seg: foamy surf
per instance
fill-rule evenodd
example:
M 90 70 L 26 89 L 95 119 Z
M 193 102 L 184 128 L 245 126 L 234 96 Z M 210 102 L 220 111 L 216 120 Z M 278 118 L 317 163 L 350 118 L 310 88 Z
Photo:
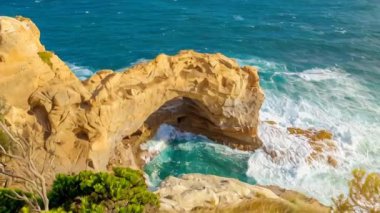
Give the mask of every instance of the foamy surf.
M 356 168 L 364 168 L 370 171 L 380 171 L 380 158 L 376 153 L 380 153 L 380 147 L 376 142 L 376 137 L 380 135 L 379 118 L 380 113 L 377 101 L 370 90 L 361 83 L 359 79 L 355 79 L 343 70 L 336 67 L 324 68 L 315 68 L 299 72 L 291 72 L 283 65 L 254 58 L 250 60 L 240 61 L 246 64 L 256 65 L 260 68 L 261 72 L 282 77 L 285 83 L 266 79 L 261 79 L 266 95 L 266 99 L 260 113 L 261 120 L 272 120 L 276 122 L 275 126 L 262 122 L 259 128 L 259 133 L 265 147 L 271 151 L 276 151 L 280 157 L 275 160 L 262 149 L 255 152 L 250 157 L 247 175 L 255 178 L 262 185 L 277 185 L 284 188 L 297 190 L 315 198 L 327 205 L 333 204 L 331 198 L 335 197 L 342 193 L 348 193 L 348 181 L 351 177 L 351 171 Z M 304 160 L 311 150 L 306 138 L 294 137 L 287 132 L 286 127 L 300 127 L 306 129 L 311 128 L 328 130 L 334 134 L 333 140 L 337 143 L 338 148 L 333 155 L 339 165 L 335 168 L 325 162 L 314 161 L 310 163 Z
M 320 68 L 315 68 L 303 71 L 299 73 L 283 72 L 285 73 L 275 73 L 277 74 L 292 75 L 297 76 L 302 79 L 306 81 L 315 81 L 332 80 L 341 78 L 345 78 L 349 75 L 346 73 L 344 73 L 344 71 L 336 67 L 331 67 L 333 68 L 328 68 L 324 69 Z
M 265 121 L 270 120 L 275 121 L 276 125 L 271 125 L 265 122 L 260 122 L 259 135 L 264 144 L 265 150 L 262 148 L 250 153 L 230 149 L 214 143 L 202 148 L 214 146 L 218 148 L 209 151 L 224 150 L 215 152 L 224 157 L 234 156 L 236 161 L 247 159 L 247 169 L 244 173 L 248 177 L 254 178 L 261 185 L 277 185 L 283 188 L 296 190 L 315 198 L 327 205 L 332 204 L 332 198 L 348 191 L 348 182 L 351 177 L 351 171 L 356 168 L 364 168 L 370 171 L 380 171 L 380 149 L 376 137 L 380 135 L 379 106 L 370 90 L 342 69 L 336 67 L 324 68 L 315 68 L 299 72 L 290 72 L 285 65 L 256 58 L 246 60 L 237 60 L 241 64 L 254 65 L 260 67 L 260 73 L 271 77 L 261 78 L 261 83 L 266 95 L 266 99 L 260 113 L 260 120 Z M 293 127 L 321 129 L 332 132 L 337 149 L 328 153 L 334 157 L 338 163 L 335 168 L 325 161 L 314 160 L 310 162 L 306 160 L 312 150 L 307 138 L 299 137 L 289 134 L 287 127 Z M 148 143 L 148 150 L 156 156 L 170 147 L 170 142 L 178 138 L 189 141 L 198 139 L 196 135 L 182 133 L 164 124 L 157 134 L 157 138 Z M 157 166 L 150 176 L 157 185 L 161 180 L 159 176 L 161 170 L 167 169 Z M 190 143 L 181 145 L 178 149 L 185 149 L 190 152 L 194 150 L 196 146 Z M 163 156 L 162 161 L 168 160 L 170 156 Z M 273 159 L 270 153 L 276 153 L 277 157 Z M 281 77 L 282 81 L 276 81 L 276 76 Z M 236 158 L 236 154 L 243 158 Z
M 152 158 L 159 154 L 162 151 L 169 146 L 170 141 L 177 140 L 183 140 L 187 141 L 196 140 L 201 138 L 206 141 L 210 142 L 212 142 L 205 137 L 200 135 L 196 135 L 188 132 L 184 132 L 176 130 L 176 128 L 170 125 L 166 124 L 162 124 L 157 131 L 155 136 L 147 142 L 143 144 L 140 146 L 142 150 L 146 151 L 148 154 L 144 159 L 145 162 L 148 163 L 152 160 Z
M 146 150 L 151 157 L 147 159 L 147 163 L 144 169 L 148 178 L 148 185 L 152 188 L 157 187 L 163 179 L 169 176 L 179 176 L 188 173 L 196 173 L 211 174 L 228 177 L 233 177 L 253 184 L 257 182 L 244 174 L 248 168 L 247 163 L 251 152 L 247 152 L 233 149 L 229 147 L 215 143 L 203 136 L 185 132 L 179 131 L 173 127 L 163 123 L 159 129 L 157 134 L 153 139 L 142 145 L 142 149 Z
M 89 68 L 84 66 L 80 66 L 72 63 L 66 63 L 71 70 L 72 71 L 73 71 L 76 76 L 78 76 L 79 79 L 84 80 L 92 76 L 95 72 Z

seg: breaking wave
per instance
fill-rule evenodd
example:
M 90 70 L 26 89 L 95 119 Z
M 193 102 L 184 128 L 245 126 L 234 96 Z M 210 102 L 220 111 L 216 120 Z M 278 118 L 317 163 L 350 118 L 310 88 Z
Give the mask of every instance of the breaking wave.
M 331 204 L 331 198 L 348 191 L 347 183 L 351 176 L 351 171 L 355 168 L 364 168 L 370 171 L 380 171 L 380 158 L 378 154 L 380 150 L 376 137 L 380 135 L 379 104 L 368 88 L 360 81 L 338 67 L 322 68 L 315 68 L 299 72 L 289 72 L 285 65 L 278 64 L 258 59 L 252 59 L 247 61 L 239 60 L 244 64 L 257 65 L 263 73 L 269 73 L 270 77 L 261 79 L 266 95 L 266 99 L 260 113 L 261 120 L 271 120 L 277 122 L 275 126 L 262 122 L 259 129 L 259 133 L 264 145 L 267 149 L 281 153 L 280 158 L 275 161 L 265 152 L 261 149 L 253 153 L 249 159 L 247 175 L 255 178 L 260 184 L 269 185 L 274 184 L 284 188 L 297 190 L 316 198 L 325 204 Z M 339 149 L 333 154 L 339 165 L 335 168 L 324 162 L 314 161 L 310 164 L 304 160 L 310 152 L 310 146 L 305 139 L 294 137 L 287 132 L 287 127 L 311 128 L 328 130 L 334 134 L 333 140 L 337 143 Z
M 206 139 L 190 133 L 182 133 L 167 125 L 162 126 L 154 139 L 147 143 L 144 148 L 151 154 L 147 162 L 148 168 L 147 172 L 155 187 L 167 176 L 180 174 L 175 172 L 175 168 L 168 168 L 166 163 L 173 160 L 168 153 L 176 144 L 172 142 L 176 140 L 189 142 L 181 145 L 191 152 L 200 152 L 199 143 L 193 142 L 202 142 L 202 149 L 208 150 L 208 160 L 209 164 L 220 158 L 231 158 L 238 164 L 247 166 L 245 171 L 240 170 L 235 172 L 242 172 L 248 178 L 252 178 L 262 185 L 277 185 L 283 188 L 297 190 L 317 199 L 328 206 L 332 203 L 332 198 L 348 191 L 348 181 L 351 177 L 351 171 L 355 168 L 364 168 L 370 171 L 380 171 L 380 148 L 376 138 L 380 133 L 379 103 L 367 87 L 344 70 L 338 67 L 320 68 L 315 68 L 299 72 L 290 72 L 285 65 L 271 62 L 257 58 L 247 60 L 237 60 L 240 64 L 258 66 L 260 70 L 261 84 L 265 92 L 266 98 L 260 113 L 260 121 L 259 134 L 264 144 L 265 149 L 259 149 L 254 152 L 243 152 L 213 143 Z M 310 162 L 306 160 L 312 150 L 306 138 L 297 137 L 288 133 L 287 127 L 311 128 L 327 130 L 333 133 L 333 139 L 337 145 L 337 149 L 330 154 L 339 162 L 335 168 L 324 161 L 315 161 Z M 217 175 L 228 175 L 230 171 L 223 171 L 226 166 L 221 168 Z M 224 152 L 217 152 L 213 149 L 205 149 L 209 146 L 217 147 Z M 195 172 L 192 167 L 188 167 L 184 172 L 190 173 Z M 177 159 L 175 167 L 184 163 L 181 159 Z M 236 178 L 244 181 L 248 181 L 239 174 Z M 275 152 L 277 156 L 274 160 L 269 152 Z M 263 121 L 275 121 L 275 125 Z M 189 158 L 184 164 L 189 164 Z M 198 159 L 192 159 L 195 163 Z M 211 165 L 202 165 L 206 167 Z
M 190 133 L 177 131 L 174 127 L 164 124 L 159 129 L 155 137 L 147 143 L 142 145 L 142 149 L 148 151 L 149 155 L 145 159 L 147 163 L 144 169 L 148 181 L 148 185 L 153 189 L 159 185 L 161 181 L 170 175 L 174 176 L 178 176 L 189 173 L 196 173 L 211 174 L 220 176 L 236 178 L 248 183 L 255 184 L 255 179 L 244 175 L 248 168 L 248 160 L 251 153 L 233 149 L 213 142 L 203 136 L 197 135 Z
M 68 66 L 74 73 L 79 79 L 84 80 L 92 76 L 95 72 L 96 71 L 91 70 L 89 67 L 81 66 L 71 63 L 66 63 Z

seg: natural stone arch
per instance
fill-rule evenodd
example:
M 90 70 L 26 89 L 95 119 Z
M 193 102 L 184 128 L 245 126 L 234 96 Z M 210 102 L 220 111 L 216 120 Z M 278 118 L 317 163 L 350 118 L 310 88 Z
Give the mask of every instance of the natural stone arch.
M 107 115 L 112 112 L 112 122 L 103 124 L 107 129 L 116 130 L 116 135 L 125 136 L 131 134 L 141 127 L 146 122 L 153 128 L 167 120 L 169 110 L 176 110 L 176 115 L 172 115 L 170 123 L 177 124 L 173 120 L 182 113 L 187 115 L 186 124 L 176 125 L 183 129 L 203 134 L 220 142 L 239 148 L 252 150 L 260 147 L 261 143 L 257 136 L 258 113 L 264 97 L 259 85 L 257 70 L 252 67 L 240 67 L 235 61 L 220 54 L 203 54 L 192 51 L 183 51 L 175 56 L 160 55 L 153 61 L 137 65 L 121 73 L 115 73 L 107 71 L 99 73 L 84 83 L 87 87 L 94 88 L 93 96 L 90 100 L 92 107 L 92 111 L 98 107 Z M 168 110 L 158 109 L 171 100 L 176 100 L 177 104 L 181 101 L 181 108 L 176 108 L 171 105 L 172 109 Z M 157 120 L 153 123 L 148 119 L 153 113 Z M 98 118 L 95 116 L 86 116 L 92 118 Z M 96 122 L 89 119 L 89 123 Z M 95 87 L 100 81 L 100 86 Z
M 260 88 L 257 70 L 252 67 L 240 67 L 235 61 L 220 54 L 204 54 L 191 51 L 183 51 L 174 56 L 160 55 L 154 60 L 136 65 L 122 72 L 116 72 L 105 70 L 99 72 L 84 82 L 80 81 L 60 59 L 53 53 L 48 54 L 39 41 L 39 31 L 29 19 L 18 20 L 0 17 L 1 35 L 0 53 L 7 59 L 0 63 L 0 88 L 3 98 L 13 107 L 5 117 L 14 128 L 22 131 L 34 142 L 44 143 L 46 149 L 54 149 L 60 161 L 56 163 L 57 171 L 63 172 L 74 167 L 73 171 L 83 169 L 86 163 L 96 169 L 105 169 L 108 162 L 114 151 L 114 147 L 124 138 L 133 134 L 145 124 L 154 129 L 161 123 L 168 120 L 168 111 L 163 110 L 166 102 L 173 100 L 181 102 L 181 108 L 176 108 L 180 113 L 173 117 L 181 119 L 181 123 L 168 121 L 182 129 L 203 134 L 215 140 L 237 148 L 253 150 L 259 147 L 261 143 L 257 135 L 258 115 L 264 96 Z M 17 90 L 17 97 L 12 89 L 21 84 L 24 89 Z M 154 116 L 158 122 L 151 122 Z

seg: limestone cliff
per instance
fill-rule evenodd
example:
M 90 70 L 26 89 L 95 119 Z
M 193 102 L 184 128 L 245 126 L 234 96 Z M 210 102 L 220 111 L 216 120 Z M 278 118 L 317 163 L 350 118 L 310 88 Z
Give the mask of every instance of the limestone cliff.
M 235 61 L 220 54 L 204 54 L 191 51 L 182 51 L 175 56 L 161 55 L 149 62 L 139 64 L 121 72 L 106 70 L 100 71 L 86 81 L 80 81 L 65 64 L 52 52 L 46 50 L 39 40 L 40 32 L 31 20 L 21 17 L 14 18 L 0 17 L 0 111 L 10 129 L 35 145 L 34 161 L 43 161 L 46 152 L 55 154 L 54 164 L 44 169 L 50 169 L 52 174 L 59 172 L 69 173 L 86 169 L 105 170 L 110 166 L 117 165 L 140 168 L 139 145 L 153 135 L 160 124 L 168 123 L 184 130 L 205 135 L 218 142 L 240 149 L 251 150 L 259 148 L 262 144 L 257 135 L 258 113 L 265 96 L 259 85 L 259 79 L 256 68 L 250 67 L 240 67 Z M 323 212 L 327 209 L 321 205 L 311 206 L 306 197 L 294 199 L 294 195 L 289 196 L 289 191 L 273 190 L 258 186 L 253 186 L 232 179 L 203 175 L 186 175 L 181 178 L 171 177 L 165 181 L 158 192 L 161 196 L 161 211 L 240 212 L 247 209 L 258 210 L 268 207 L 276 209 L 301 210 L 306 206 L 308 210 L 315 208 L 317 212 Z M 17 175 L 17 165 L 10 165 Z M 1 107 L 4 100 L 6 107 Z
M 133 146 L 131 138 L 141 136 L 147 131 L 153 132 L 160 124 L 165 122 L 175 125 L 181 129 L 203 134 L 221 143 L 243 149 L 253 150 L 261 146 L 261 142 L 257 135 L 258 113 L 264 98 L 256 68 L 250 67 L 240 67 L 235 61 L 220 54 L 204 54 L 191 51 L 181 51 L 178 55 L 170 56 L 162 54 L 150 62 L 142 63 L 121 72 L 102 70 L 82 83 L 55 54 L 46 50 L 39 40 L 39 30 L 29 19 L 0 17 L 0 97 L 6 101 L 8 109 L 4 117 L 11 128 L 32 142 L 40 145 L 46 151 L 54 151 L 57 157 L 54 170 L 61 172 L 75 171 L 90 168 L 103 171 L 112 162 L 127 166 L 124 158 L 115 159 L 115 151 Z

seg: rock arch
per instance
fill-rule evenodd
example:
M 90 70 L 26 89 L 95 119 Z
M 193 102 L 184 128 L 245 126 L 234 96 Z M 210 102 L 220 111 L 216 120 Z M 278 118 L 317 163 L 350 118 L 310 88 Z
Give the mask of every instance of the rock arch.
M 192 51 L 182 51 L 176 56 L 159 55 L 155 60 L 137 65 L 121 73 L 107 71 L 99 73 L 85 82 L 85 86 L 95 88 L 92 93 L 91 104 L 91 111 L 101 111 L 100 117 L 112 117 L 112 122 L 102 124 L 102 128 L 116 131 L 115 135 L 123 136 L 131 134 L 141 127 L 144 123 L 153 128 L 164 122 L 172 123 L 182 129 L 203 134 L 215 140 L 234 147 L 251 150 L 261 147 L 261 143 L 257 136 L 258 113 L 264 97 L 259 85 L 257 70 L 252 67 L 240 67 L 235 61 L 220 54 L 203 54 Z M 95 115 L 86 117 L 98 119 Z M 88 120 L 90 124 L 97 121 Z M 178 119 L 183 119 L 179 124 Z
M 260 147 L 261 143 L 257 135 L 258 113 L 265 96 L 259 85 L 259 78 L 256 68 L 247 66 L 241 67 L 235 61 L 220 54 L 205 54 L 192 51 L 182 51 L 174 57 L 162 54 L 151 61 L 139 64 L 121 72 L 115 72 L 104 69 L 82 83 L 54 53 L 49 54 L 49 58 L 42 59 L 40 53 L 46 51 L 39 41 L 39 31 L 29 19 L 18 20 L 9 18 L 0 18 L 2 42 L 0 48 L 0 53 L 5 53 L 7 60 L 1 63 L 0 76 L 7 75 L 7 79 L 0 79 L 0 87 L 6 100 L 15 108 L 20 109 L 11 111 L 13 115 L 6 116 L 9 120 L 24 116 L 25 124 L 20 124 L 19 129 L 26 125 L 36 132 L 34 140 L 47 144 L 46 148 L 53 144 L 62 147 L 57 150 L 63 168 L 82 162 L 92 162 L 91 167 L 98 169 L 105 169 L 117 143 L 139 130 L 144 124 L 153 130 L 161 123 L 168 122 L 182 129 L 203 134 L 217 141 L 237 148 L 252 150 Z M 23 82 L 24 89 L 16 98 L 6 93 L 8 86 L 17 85 L 16 81 Z M 78 147 L 86 147 L 88 154 L 77 151 Z M 6 51 L 10 49 L 17 54 L 16 58 Z M 35 128 L 35 124 L 45 124 L 39 128 Z M 39 112 L 45 112 L 42 117 Z

